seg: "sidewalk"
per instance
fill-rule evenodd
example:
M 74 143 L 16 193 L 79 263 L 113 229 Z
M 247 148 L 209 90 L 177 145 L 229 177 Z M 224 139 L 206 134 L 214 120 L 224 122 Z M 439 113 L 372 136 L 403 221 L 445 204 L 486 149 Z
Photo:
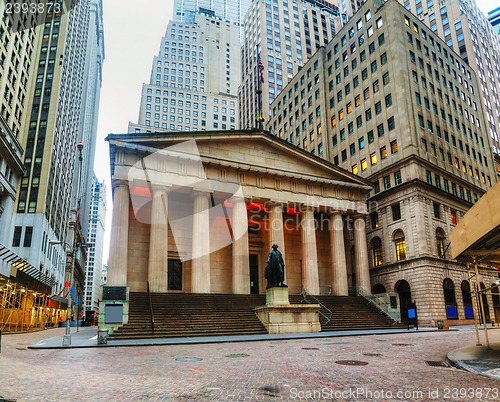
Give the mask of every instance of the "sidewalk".
M 101 345 L 97 344 L 97 327 L 83 327 L 77 332 L 71 331 L 71 346 L 67 347 L 62 347 L 62 336 L 58 336 L 43 340 L 27 348 L 32 349 L 57 349 L 80 348 L 103 347 L 138 346 L 170 345 L 189 344 L 202 344 L 232 342 L 244 342 L 295 339 L 318 338 L 373 335 L 392 334 L 410 334 L 438 331 L 434 328 L 423 328 L 418 330 L 414 329 L 409 330 L 401 329 L 395 329 L 355 331 L 339 331 L 314 333 L 282 334 L 248 335 L 232 336 L 222 336 L 182 338 L 129 339 L 130 340 L 108 340 L 107 344 Z
M 448 353 L 448 358 L 455 366 L 470 372 L 486 376 L 495 379 L 500 380 L 500 327 L 491 328 L 489 324 L 488 332 L 491 350 L 487 349 L 483 327 L 480 330 L 480 339 L 483 346 L 470 345 L 456 349 Z

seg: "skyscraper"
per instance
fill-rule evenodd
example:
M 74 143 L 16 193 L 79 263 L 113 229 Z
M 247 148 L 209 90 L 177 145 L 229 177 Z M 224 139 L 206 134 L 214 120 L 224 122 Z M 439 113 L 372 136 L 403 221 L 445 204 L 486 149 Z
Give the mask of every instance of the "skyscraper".
M 500 7 L 488 12 L 488 20 L 496 32 L 500 35 Z
M 368 199 L 370 213 L 366 218 L 372 292 L 385 294 L 399 304 L 403 320 L 405 316 L 405 306 L 416 300 L 421 324 L 436 325 L 436 320 L 471 320 L 470 309 L 472 302 L 465 268 L 450 258 L 449 234 L 460 218 L 496 180 L 487 124 L 481 105 L 481 82 L 471 67 L 416 17 L 395 1 L 368 0 L 328 45 L 318 51 L 284 89 L 271 105 L 272 115 L 270 123 L 275 134 L 300 147 L 369 180 L 374 185 Z M 489 287 L 496 276 L 485 274 L 482 279 Z M 489 311 L 493 312 L 494 306 L 488 296 Z M 353 279 L 351 286 L 358 286 Z
M 11 227 L 17 185 L 22 176 L 24 169 L 22 162 L 22 157 L 24 150 L 21 143 L 22 139 L 22 133 L 26 130 L 27 120 L 27 106 L 31 89 L 34 84 L 33 73 L 34 69 L 33 60 L 37 52 L 39 28 L 34 27 L 34 18 L 13 20 L 5 12 L 5 2 L 0 2 L 0 13 L 3 17 L 0 23 L 0 93 L 3 94 L 0 104 L 0 243 L 9 250 L 12 246 Z M 10 265 L 0 257 L 0 276 L 10 277 Z
M 252 4 L 244 21 L 244 37 L 242 51 L 242 81 L 239 95 L 240 105 L 240 128 L 248 128 L 257 127 L 257 119 L 259 112 L 259 98 L 257 94 L 258 89 L 262 91 L 262 115 L 265 125 L 269 118 L 269 105 L 287 84 L 292 77 L 297 73 L 317 49 L 325 45 L 330 41 L 341 26 L 338 7 L 325 1 L 319 2 L 304 0 L 300 1 L 288 0 L 284 1 L 256 0 Z M 260 82 L 258 68 L 259 57 L 263 64 L 263 82 Z
M 488 133 L 493 150 L 496 154 L 500 154 L 500 142 L 499 138 L 500 128 L 500 38 L 498 31 L 494 30 L 486 17 L 477 6 L 474 0 L 447 0 L 438 2 L 431 0 L 424 2 L 417 0 L 399 0 L 402 4 L 428 26 L 452 48 L 464 60 L 468 63 L 478 76 L 479 84 L 478 88 L 481 92 L 480 100 L 482 104 Z M 500 171 L 500 164 L 496 167 Z
M 106 187 L 103 182 L 99 182 L 94 173 L 90 195 L 90 212 L 88 224 L 88 229 L 87 242 L 90 246 L 87 250 L 87 258 L 85 272 L 85 286 L 83 306 L 85 310 L 98 310 L 99 304 L 100 290 L 102 273 L 103 259 L 104 238 L 106 214 Z
M 174 0 L 174 20 L 182 22 L 193 22 L 195 14 L 201 11 L 206 13 L 210 13 L 225 20 L 241 25 L 252 0 L 237 0 L 233 1 L 229 0 Z
M 100 46 L 89 43 L 102 40 L 101 18 L 97 14 L 103 13 L 98 1 L 86 2 L 77 2 L 71 10 L 58 14 L 47 14 L 44 18 L 39 39 L 40 51 L 35 55 L 36 71 L 36 82 L 34 90 L 27 99 L 30 111 L 29 125 L 21 141 L 25 150 L 24 161 L 25 172 L 19 188 L 12 228 L 11 237 L 20 239 L 14 250 L 42 272 L 56 281 L 54 292 L 58 293 L 64 285 L 64 262 L 66 258 L 63 245 L 51 246 L 49 240 L 66 241 L 71 207 L 76 205 L 77 180 L 75 176 L 77 169 L 77 144 L 83 140 L 83 135 L 92 138 L 90 131 L 95 127 L 92 120 L 97 118 L 92 102 L 97 98 L 90 90 L 92 80 L 99 82 L 99 75 L 86 72 L 93 67 L 98 52 L 88 52 Z M 92 161 L 90 154 L 91 144 L 84 144 L 82 173 Z M 75 275 L 83 285 L 83 261 L 77 260 Z M 79 187 L 81 194 L 87 192 L 86 184 L 83 179 Z M 78 222 L 86 221 L 88 217 L 78 216 Z
M 152 126 L 155 130 L 184 131 L 219 129 L 234 129 L 238 127 L 238 88 L 240 84 L 240 43 L 238 39 L 238 26 L 222 19 L 204 14 L 196 14 L 193 23 L 169 22 L 159 53 L 154 59 L 149 83 L 143 85 L 138 125 L 130 123 L 129 132 L 148 131 Z

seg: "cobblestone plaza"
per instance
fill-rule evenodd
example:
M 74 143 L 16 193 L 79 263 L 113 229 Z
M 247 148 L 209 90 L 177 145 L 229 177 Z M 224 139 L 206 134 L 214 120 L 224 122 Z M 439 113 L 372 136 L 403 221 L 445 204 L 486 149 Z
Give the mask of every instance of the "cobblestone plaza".
M 348 400 L 427 400 L 436 399 L 467 400 L 495 400 L 498 394 L 499 381 L 453 368 L 429 366 L 425 361 L 444 361 L 449 351 L 467 344 L 475 344 L 475 333 L 473 329 L 435 332 L 275 341 L 141 347 L 114 347 L 55 350 L 29 350 L 28 346 L 48 337 L 62 335 L 62 328 L 35 333 L 4 336 L 0 356 L 0 378 L 5 379 L 0 387 L 0 398 L 23 400 L 147 400 L 151 399 L 194 400 L 330 400 L 334 398 Z M 366 362 L 360 366 L 338 364 L 342 360 Z M 490 330 L 490 338 L 500 341 L 500 330 Z

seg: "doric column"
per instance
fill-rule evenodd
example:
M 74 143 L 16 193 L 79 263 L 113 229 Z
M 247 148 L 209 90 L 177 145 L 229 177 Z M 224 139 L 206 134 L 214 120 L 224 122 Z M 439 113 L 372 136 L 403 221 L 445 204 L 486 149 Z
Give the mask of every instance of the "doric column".
M 366 226 L 365 215 L 354 215 L 354 243 L 355 263 L 356 285 L 357 287 L 361 287 L 367 292 L 371 293 L 370 276 L 369 272 L 368 255 L 366 235 Z
M 314 214 L 314 210 L 309 207 L 302 207 L 302 214 L 301 226 L 302 230 L 302 254 L 303 258 L 302 265 L 302 284 L 307 292 L 313 295 L 319 295 L 320 291 L 319 284 L 319 277 L 317 256 L 315 227 Z
M 347 267 L 345 250 L 343 221 L 341 212 L 333 211 L 330 215 L 330 222 L 331 226 L 330 231 L 331 259 L 332 257 L 332 294 L 336 296 L 348 296 L 348 284 Z
M 168 292 L 168 196 L 165 187 L 154 186 L 152 190 L 152 207 L 150 233 L 149 255 L 148 278 L 151 292 Z
M 285 253 L 284 229 L 283 222 L 283 204 L 271 202 L 267 204 L 269 208 L 269 221 L 270 231 L 269 246 L 266 252 L 269 253 L 272 248 L 273 243 L 278 245 L 278 249 L 281 253 L 285 264 L 285 272 L 284 279 L 286 284 L 287 271 Z
M 234 294 L 250 294 L 250 278 L 249 255 L 248 230 L 248 220 L 246 203 L 244 197 L 234 197 L 229 201 L 233 204 L 232 227 L 233 238 L 232 251 L 232 263 L 233 267 L 232 286 Z
M 111 233 L 107 284 L 110 286 L 127 286 L 127 260 L 128 244 L 129 222 L 129 189 L 128 182 L 123 180 L 118 180 L 113 182 L 114 189 L 113 210 Z
M 194 199 L 193 225 L 192 246 L 192 267 L 191 278 L 192 282 L 191 289 L 192 293 L 210 293 L 210 241 L 209 234 L 210 230 L 209 217 L 209 193 L 203 192 L 194 192 Z

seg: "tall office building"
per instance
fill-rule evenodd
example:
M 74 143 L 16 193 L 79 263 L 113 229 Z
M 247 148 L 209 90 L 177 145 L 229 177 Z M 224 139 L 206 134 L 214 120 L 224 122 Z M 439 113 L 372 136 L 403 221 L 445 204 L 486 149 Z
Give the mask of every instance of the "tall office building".
M 2 96 L 0 103 L 0 250 L 0 287 L 3 283 L 2 279 L 10 278 L 11 271 L 12 247 L 11 230 L 17 186 L 24 172 L 22 157 L 24 150 L 22 146 L 22 133 L 26 131 L 29 98 L 34 82 L 33 76 L 34 68 L 33 60 L 37 52 L 39 28 L 35 26 L 34 17 L 23 19 L 17 19 L 7 15 L 5 8 L 5 2 L 0 2 L 0 14 L 2 18 L 0 22 L 0 92 Z
M 174 0 L 174 21 L 193 23 L 194 22 L 195 16 L 199 11 L 206 13 L 211 14 L 225 20 L 241 25 L 252 0 L 237 0 L 233 1 L 229 0 Z
M 173 131 L 185 131 L 219 129 L 234 129 L 238 127 L 238 89 L 241 77 L 240 43 L 238 39 L 238 27 L 230 22 L 204 14 L 196 14 L 194 23 L 169 22 L 166 33 L 162 40 L 159 54 L 154 59 L 149 83 L 143 85 L 138 124 L 129 124 L 129 132 L 145 132 L 152 128 Z
M 482 110 L 480 81 L 471 67 L 416 17 L 394 0 L 368 0 L 325 48 L 321 48 L 283 90 L 271 106 L 273 115 L 270 123 L 275 134 L 300 147 L 369 180 L 374 185 L 368 199 L 370 214 L 366 219 L 372 292 L 389 294 L 401 306 L 402 317 L 406 319 L 404 306 L 415 300 L 421 324 L 436 325 L 437 319 L 458 323 L 471 318 L 471 300 L 466 269 L 452 259 L 448 246 L 450 232 L 460 218 L 496 180 L 492 152 L 488 142 L 489 130 Z M 487 315 L 500 312 L 488 295 Z M 487 288 L 493 283 L 497 275 L 485 274 L 481 276 Z M 350 285 L 357 286 L 353 277 Z
M 474 0 L 447 0 L 438 2 L 433 0 L 426 1 L 414 0 L 399 1 L 428 26 L 452 48 L 461 58 L 467 62 L 476 73 L 479 83 L 480 96 L 491 144 L 495 153 L 500 154 L 500 55 L 500 38 L 498 30 L 494 30 L 486 17 L 477 6 Z M 500 165 L 496 164 L 499 174 L 500 172 Z
M 92 10 L 98 1 L 86 2 L 77 2 L 71 10 L 56 14 L 47 14 L 44 18 L 39 39 L 40 51 L 35 55 L 36 71 L 36 81 L 34 90 L 29 97 L 29 124 L 21 142 L 25 148 L 24 161 L 25 172 L 19 187 L 11 233 L 11 238 L 16 240 L 15 251 L 43 273 L 55 281 L 54 293 L 59 293 L 64 285 L 66 253 L 62 245 L 51 246 L 48 241 L 55 240 L 73 242 L 68 237 L 70 210 L 76 203 L 77 180 L 76 171 L 80 172 L 78 158 L 77 144 L 92 130 L 93 125 L 90 121 L 97 118 L 92 107 L 95 95 L 90 94 L 91 80 L 99 79 L 97 74 L 91 76 L 87 71 L 94 63 L 93 58 L 98 57 L 98 52 L 88 52 L 94 47 L 89 42 L 98 40 L 102 28 L 99 17 L 92 17 Z M 82 250 L 75 264 L 75 281 L 82 289 L 84 277 L 84 254 Z M 87 153 L 92 148 L 85 143 L 83 153 L 83 164 L 81 172 L 85 172 L 91 160 Z M 79 215 L 77 228 L 79 232 L 83 221 L 89 218 Z M 87 192 L 85 181 L 81 179 L 80 194 Z M 94 113 L 92 118 L 84 113 Z M 83 125 L 86 120 L 89 126 Z
M 269 105 L 293 77 L 319 48 L 326 45 L 333 37 L 341 25 L 337 6 L 324 1 L 320 2 L 309 0 L 287 0 L 283 1 L 269 0 L 254 0 L 244 20 L 244 37 L 242 49 L 242 81 L 239 95 L 240 105 L 240 128 L 250 128 L 258 126 L 257 121 L 259 114 L 259 98 L 256 90 L 262 90 L 262 115 L 265 125 L 269 119 Z M 260 83 L 259 74 L 259 57 L 262 62 L 262 73 L 264 77 L 264 82 Z
M 102 274 L 104 240 L 106 213 L 106 188 L 103 182 L 99 182 L 94 173 L 90 194 L 90 213 L 88 223 L 88 229 L 87 242 L 90 246 L 87 250 L 87 258 L 85 272 L 85 287 L 83 304 L 84 310 L 88 310 L 97 311 L 99 306 L 100 288 L 102 284 L 101 280 Z
M 494 29 L 495 32 L 500 35 L 500 7 L 497 8 L 489 12 L 488 13 L 488 20 Z
M 81 197 L 81 209 L 80 213 L 81 217 L 82 233 L 87 233 L 88 227 L 89 208 L 93 205 L 91 197 L 93 185 L 94 174 L 93 174 L 95 151 L 97 139 L 97 129 L 100 99 L 100 95 L 102 83 L 102 69 L 105 56 L 102 0 L 89 0 L 89 29 L 87 43 L 85 73 L 83 85 L 82 102 L 79 134 L 83 145 L 83 163 Z

